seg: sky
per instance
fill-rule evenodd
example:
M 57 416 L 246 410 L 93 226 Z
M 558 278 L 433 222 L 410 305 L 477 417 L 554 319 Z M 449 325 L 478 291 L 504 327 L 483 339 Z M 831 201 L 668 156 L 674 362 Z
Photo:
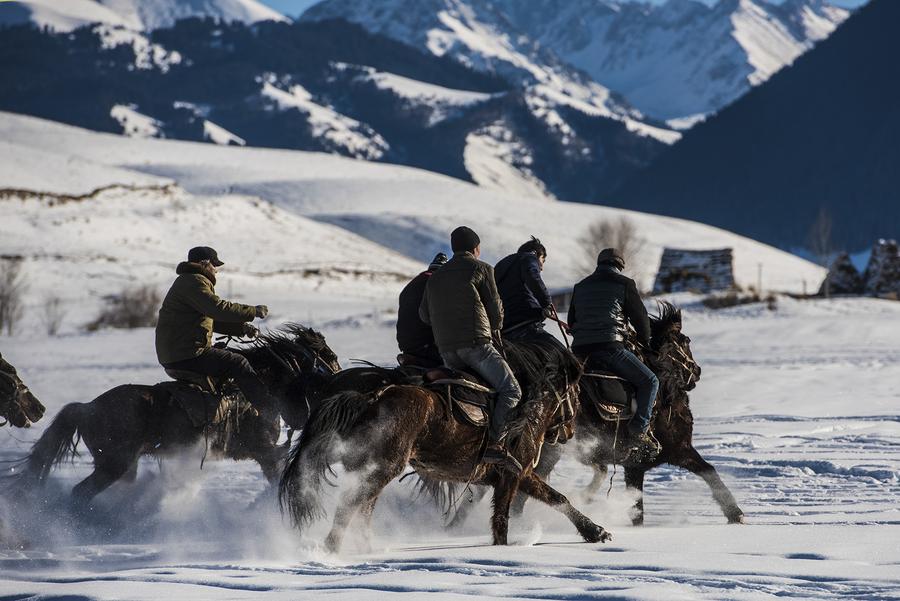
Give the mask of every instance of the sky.
M 259 0 L 282 13 L 291 16 L 296 16 L 300 14 L 307 8 L 319 0 Z M 832 0 L 834 4 L 849 7 L 855 7 L 865 3 L 867 0 Z M 663 3 L 667 0 L 649 0 L 654 3 Z M 713 4 L 716 0 L 702 0 L 709 4 Z M 778 0 L 773 0 L 774 3 L 779 3 Z M 526 3 L 529 0 L 521 0 Z

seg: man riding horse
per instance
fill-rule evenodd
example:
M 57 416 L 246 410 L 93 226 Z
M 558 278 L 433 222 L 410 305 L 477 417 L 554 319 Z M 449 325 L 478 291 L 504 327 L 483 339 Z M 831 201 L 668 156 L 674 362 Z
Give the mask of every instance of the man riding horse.
M 521 340 L 537 337 L 553 338 L 544 329 L 544 319 L 554 315 L 552 299 L 542 279 L 541 275 L 547 255 L 546 247 L 534 236 L 529 241 L 520 246 L 517 252 L 506 257 L 497 263 L 494 270 L 498 289 L 504 310 L 504 338 L 510 340 Z
M 176 269 L 177 277 L 163 301 L 156 329 L 156 349 L 159 362 L 168 370 L 186 371 L 214 378 L 218 380 L 232 378 L 250 403 L 254 404 L 268 397 L 268 391 L 244 356 L 226 349 L 212 348 L 212 332 L 226 335 L 256 337 L 259 331 L 249 322 L 256 318 L 265 318 L 269 309 L 264 305 L 251 306 L 227 301 L 217 297 L 215 290 L 217 268 L 223 265 L 214 249 L 207 247 L 194 247 L 189 252 L 187 261 L 179 264 Z
M 396 333 L 397 342 L 405 362 L 410 362 L 423 367 L 433 367 L 441 365 L 442 359 L 436 344 L 431 326 L 423 322 L 419 315 L 419 310 L 428 280 L 439 268 L 446 264 L 448 259 L 444 253 L 438 253 L 431 262 L 427 269 L 411 280 L 400 293 Z
M 651 337 L 651 327 L 648 315 L 634 281 L 621 273 L 626 263 L 619 250 L 608 248 L 599 253 L 595 272 L 575 285 L 568 313 L 568 321 L 573 337 L 573 352 L 586 361 L 586 368 L 597 367 L 608 370 L 635 386 L 637 410 L 628 425 L 628 437 L 624 445 L 652 454 L 658 451 L 659 444 L 648 434 L 654 404 L 659 386 L 659 379 L 637 356 L 624 346 L 629 322 L 634 327 L 639 344 L 649 348 Z
M 480 253 L 480 239 L 474 231 L 464 225 L 451 232 L 451 245 L 454 255 L 442 268 L 431 276 L 426 286 L 419 312 L 422 321 L 432 326 L 436 342 L 445 364 L 454 369 L 471 369 L 491 385 L 497 394 L 492 415 L 489 434 L 490 440 L 482 459 L 485 463 L 497 464 L 518 474 L 523 468 L 504 446 L 505 425 L 510 411 L 520 402 L 522 394 L 519 384 L 505 359 L 493 346 L 494 333 L 502 329 L 504 315 L 492 268 L 489 264 L 478 260 Z

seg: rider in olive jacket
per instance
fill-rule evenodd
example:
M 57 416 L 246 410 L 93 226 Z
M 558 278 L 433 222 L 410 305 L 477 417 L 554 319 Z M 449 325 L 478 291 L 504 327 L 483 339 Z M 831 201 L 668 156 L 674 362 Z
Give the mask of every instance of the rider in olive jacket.
M 269 312 L 265 305 L 250 306 L 224 300 L 215 295 L 216 268 L 223 265 L 214 249 L 207 247 L 197 247 L 190 250 L 187 262 L 180 263 L 175 270 L 178 276 L 163 300 L 156 328 L 156 347 L 158 360 L 165 368 L 192 372 L 218 379 L 233 378 L 249 402 L 254 403 L 266 399 L 268 392 L 245 357 L 227 349 L 211 348 L 213 332 L 229 335 L 255 337 L 259 331 L 248 322 L 256 318 L 264 318 Z
M 627 337 L 628 322 L 635 328 L 639 345 L 649 347 L 651 331 L 649 318 L 634 281 L 620 273 L 626 263 L 620 253 L 614 249 L 605 249 L 598 255 L 598 265 L 594 273 L 575 285 L 568 313 L 568 321 L 573 337 L 573 350 L 579 357 L 588 357 L 588 364 L 597 364 L 632 383 L 636 388 L 637 411 L 628 426 L 633 445 L 656 445 L 647 435 L 659 383 L 655 374 L 623 344 Z
M 478 260 L 480 253 L 480 239 L 470 228 L 463 226 L 452 231 L 450 243 L 455 254 L 444 266 L 430 277 L 419 310 L 421 319 L 432 326 L 436 342 L 446 365 L 455 369 L 470 369 L 486 380 L 497 393 L 490 428 L 490 443 L 484 453 L 482 461 L 499 465 L 503 468 L 518 473 L 523 467 L 503 447 L 504 431 L 508 414 L 519 403 L 522 394 L 519 385 L 508 364 L 492 344 L 494 333 L 502 329 L 504 314 L 494 277 L 494 270 L 490 265 Z

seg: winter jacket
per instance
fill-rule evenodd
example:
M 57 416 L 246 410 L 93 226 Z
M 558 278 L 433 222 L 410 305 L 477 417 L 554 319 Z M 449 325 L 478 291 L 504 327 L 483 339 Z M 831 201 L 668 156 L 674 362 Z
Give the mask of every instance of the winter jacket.
M 584 347 L 592 344 L 618 342 L 624 341 L 627 337 L 627 325 L 629 321 L 637 332 L 638 341 L 649 346 L 651 333 L 648 315 L 633 280 L 621 274 L 619 270 L 611 266 L 600 265 L 594 273 L 575 285 L 572 299 L 567 316 L 573 337 L 573 347 Z
M 426 285 L 433 271 L 424 271 L 409 282 L 400 293 L 396 335 L 398 345 L 401 351 L 411 353 L 424 347 L 435 344 L 434 337 L 431 326 L 421 320 L 419 310 L 425 291 Z
M 535 253 L 530 251 L 510 255 L 501 260 L 495 267 L 495 276 L 504 311 L 506 327 L 511 327 L 522 323 L 543 321 L 543 309 L 552 305 L 552 299 L 542 280 L 540 263 Z
M 431 325 L 438 348 L 442 352 L 491 343 L 492 331 L 503 329 L 503 308 L 496 285 L 493 268 L 488 264 L 476 259 L 470 251 L 456 254 L 439 270 L 429 278 L 419 310 L 421 320 Z
M 198 263 L 183 262 L 175 269 L 178 276 L 163 300 L 156 328 L 156 349 L 159 362 L 164 365 L 195 357 L 211 347 L 212 332 L 238 336 L 243 333 L 243 324 L 253 320 L 256 315 L 255 307 L 226 301 L 215 295 L 215 274 Z

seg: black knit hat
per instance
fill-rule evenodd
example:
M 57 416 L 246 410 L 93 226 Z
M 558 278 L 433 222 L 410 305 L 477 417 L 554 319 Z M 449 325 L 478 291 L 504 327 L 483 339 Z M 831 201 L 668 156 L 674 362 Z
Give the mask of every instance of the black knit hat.
M 438 269 L 442 266 L 447 263 L 448 259 L 445 253 L 439 251 L 435 256 L 428 267 L 428 271 L 434 271 Z
M 459 252 L 469 252 L 474 250 L 480 243 L 480 239 L 476 232 L 466 226 L 459 226 L 451 234 L 451 247 L 454 253 Z
M 598 256 L 597 261 L 597 265 L 610 264 L 614 265 L 620 269 L 623 269 L 625 265 L 624 259 L 621 253 L 615 248 L 608 248 L 601 251 Z
M 193 247 L 188 254 L 188 261 L 191 262 L 198 263 L 204 260 L 210 261 L 214 266 L 218 267 L 225 264 L 218 258 L 217 253 L 212 247 Z

